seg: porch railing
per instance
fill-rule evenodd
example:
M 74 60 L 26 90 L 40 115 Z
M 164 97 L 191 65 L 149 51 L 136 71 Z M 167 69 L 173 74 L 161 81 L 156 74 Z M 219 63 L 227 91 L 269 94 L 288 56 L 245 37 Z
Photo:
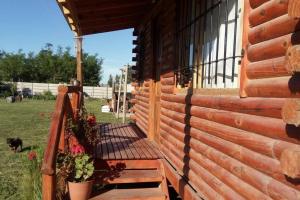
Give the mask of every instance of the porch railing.
M 41 171 L 42 173 L 42 184 L 43 200 L 55 200 L 56 176 L 56 157 L 58 150 L 65 152 L 65 131 L 64 126 L 66 122 L 68 117 L 72 117 L 75 122 L 77 119 L 78 113 L 82 103 L 82 96 L 81 87 L 75 86 L 58 86 L 58 93 L 56 101 L 55 110 L 53 114 L 49 132 L 48 141 L 45 150 Z

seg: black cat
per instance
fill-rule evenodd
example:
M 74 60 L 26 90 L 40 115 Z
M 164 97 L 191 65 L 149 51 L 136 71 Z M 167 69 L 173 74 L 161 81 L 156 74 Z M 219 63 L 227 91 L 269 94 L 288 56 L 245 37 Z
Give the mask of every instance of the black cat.
M 23 143 L 21 139 L 19 138 L 7 138 L 7 144 L 9 145 L 10 149 L 16 153 L 17 152 L 21 152 L 22 150 Z

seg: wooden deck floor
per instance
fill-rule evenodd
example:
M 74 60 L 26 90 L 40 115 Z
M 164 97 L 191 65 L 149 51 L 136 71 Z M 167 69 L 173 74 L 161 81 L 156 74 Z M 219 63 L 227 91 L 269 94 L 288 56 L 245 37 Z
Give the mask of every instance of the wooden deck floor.
M 96 158 L 104 160 L 151 160 L 158 159 L 162 158 L 162 156 L 156 145 L 152 142 L 147 139 L 146 137 L 136 125 L 132 124 L 103 124 L 98 128 L 100 128 L 101 142 L 97 144 L 96 151 Z

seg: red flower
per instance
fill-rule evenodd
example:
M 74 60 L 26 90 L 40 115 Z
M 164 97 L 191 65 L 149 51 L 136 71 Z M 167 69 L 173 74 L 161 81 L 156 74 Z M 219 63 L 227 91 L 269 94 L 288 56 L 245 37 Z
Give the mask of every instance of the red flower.
M 28 153 L 28 159 L 32 161 L 33 160 L 37 158 L 37 155 L 35 151 L 32 151 Z
M 96 117 L 94 115 L 90 115 L 87 117 L 87 121 L 90 126 L 92 126 L 96 125 Z
M 83 146 L 79 144 L 77 145 L 73 145 L 73 147 L 71 149 L 71 153 L 75 155 L 80 154 L 86 153 L 85 152 L 85 150 Z

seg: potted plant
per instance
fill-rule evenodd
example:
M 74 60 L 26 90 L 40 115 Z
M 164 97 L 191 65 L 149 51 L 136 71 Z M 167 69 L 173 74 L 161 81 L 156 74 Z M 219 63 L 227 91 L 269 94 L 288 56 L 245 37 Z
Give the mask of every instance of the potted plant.
M 94 173 L 94 165 L 93 161 L 89 155 L 85 153 L 84 147 L 79 144 L 73 146 L 70 153 L 59 153 L 57 159 L 57 175 L 58 179 L 57 194 L 57 199 L 65 199 L 66 189 L 67 188 L 71 200 L 87 200 L 91 194 L 93 182 L 92 178 Z
M 73 163 L 74 165 L 73 170 L 70 175 L 68 180 L 69 192 L 71 200 L 86 200 L 88 199 L 90 195 L 92 190 L 93 180 L 91 179 L 94 173 L 94 166 L 93 162 L 88 154 L 84 153 L 84 148 L 80 145 L 73 146 L 73 147 L 71 152 L 73 156 Z

